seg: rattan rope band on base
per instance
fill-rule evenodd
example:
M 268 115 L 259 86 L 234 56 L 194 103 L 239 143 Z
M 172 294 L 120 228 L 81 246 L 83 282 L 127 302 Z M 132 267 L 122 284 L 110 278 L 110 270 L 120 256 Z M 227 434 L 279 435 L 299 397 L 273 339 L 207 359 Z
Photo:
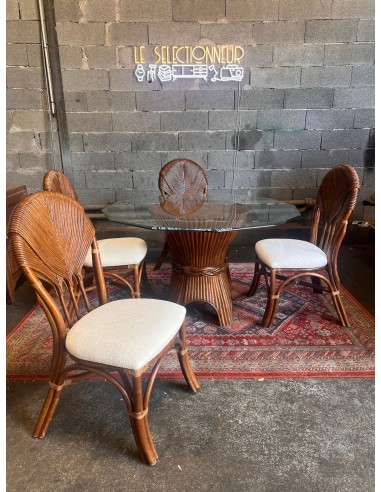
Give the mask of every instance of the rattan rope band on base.
M 179 264 L 175 262 L 172 262 L 173 271 L 189 276 L 205 276 L 209 277 L 218 275 L 227 270 L 227 266 L 226 263 L 218 266 L 208 267 L 196 267 L 184 265 Z

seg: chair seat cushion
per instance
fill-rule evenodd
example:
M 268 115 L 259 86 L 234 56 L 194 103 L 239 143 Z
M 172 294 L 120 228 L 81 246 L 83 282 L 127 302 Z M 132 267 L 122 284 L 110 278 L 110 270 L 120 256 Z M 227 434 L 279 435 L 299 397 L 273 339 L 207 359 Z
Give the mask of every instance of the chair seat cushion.
M 327 257 L 324 251 L 315 245 L 307 241 L 292 239 L 275 239 L 266 239 L 258 241 L 255 246 L 256 255 L 261 261 L 271 268 L 288 269 L 306 269 L 324 267 L 327 263 Z
M 124 299 L 111 302 L 101 306 L 87 314 L 76 323 L 69 331 L 66 338 L 66 347 L 69 353 L 79 359 L 129 369 L 138 370 L 142 368 L 161 352 L 176 334 L 185 318 L 186 310 L 183 306 L 171 302 L 154 299 Z
M 122 238 L 112 238 L 100 240 L 98 242 L 102 264 L 103 267 L 110 267 L 139 264 L 144 258 L 147 252 L 147 243 L 142 239 L 134 237 L 124 237 Z M 90 267 L 92 266 L 92 261 L 91 248 L 87 254 L 84 265 Z

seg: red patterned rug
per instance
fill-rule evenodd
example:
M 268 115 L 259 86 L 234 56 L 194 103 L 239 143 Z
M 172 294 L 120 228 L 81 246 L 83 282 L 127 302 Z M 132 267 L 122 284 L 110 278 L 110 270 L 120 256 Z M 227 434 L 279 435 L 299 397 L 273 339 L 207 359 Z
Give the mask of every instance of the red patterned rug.
M 324 295 L 311 294 L 311 290 L 294 287 L 282 294 L 276 320 L 271 328 L 265 329 L 259 324 L 266 304 L 265 285 L 261 285 L 256 295 L 251 298 L 245 296 L 253 277 L 253 263 L 234 263 L 231 268 L 234 323 L 225 329 L 216 324 L 217 318 L 212 308 L 204 304 L 189 305 L 187 309 L 187 328 L 189 349 L 192 367 L 199 378 L 237 378 L 354 377 L 374 377 L 374 318 L 343 288 L 344 303 L 352 325 L 351 329 L 340 326 L 329 298 Z M 35 306 L 7 336 L 7 380 L 39 380 L 48 378 L 51 350 L 51 336 L 48 322 L 39 306 Z M 147 268 L 152 287 L 165 294 L 170 276 L 170 266 L 166 264 L 157 272 L 153 272 L 151 265 Z M 170 353 L 163 363 L 159 377 L 175 378 L 181 376 L 176 355 Z M 122 289 L 112 288 L 111 300 L 122 298 L 124 294 Z

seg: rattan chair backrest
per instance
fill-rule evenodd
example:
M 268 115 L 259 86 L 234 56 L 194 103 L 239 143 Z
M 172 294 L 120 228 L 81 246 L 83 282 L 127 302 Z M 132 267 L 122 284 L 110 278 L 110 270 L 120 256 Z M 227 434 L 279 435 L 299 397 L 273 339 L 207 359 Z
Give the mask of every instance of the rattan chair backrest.
M 94 263 L 100 303 L 107 302 L 106 292 L 103 274 L 95 236 L 95 229 L 79 203 L 60 193 L 42 191 L 27 196 L 15 209 L 11 218 L 8 231 L 14 256 L 28 279 L 36 291 L 38 301 L 54 326 L 60 326 L 62 337 L 66 326 L 71 326 L 81 315 L 78 300 L 83 298 L 86 311 L 91 310 L 84 284 L 82 268 L 90 246 L 92 246 Z
M 207 178 L 204 169 L 198 164 L 191 160 L 182 158 L 173 160 L 164 165 L 159 174 L 158 184 L 163 200 L 163 207 L 169 214 L 180 215 L 189 214 L 200 208 L 206 199 L 208 186 Z
M 314 208 L 311 229 L 311 242 L 318 245 L 321 248 L 329 255 L 337 255 L 338 250 L 345 235 L 349 218 L 355 206 L 360 188 L 359 178 L 355 170 L 349 164 L 343 164 L 334 167 L 325 175 L 320 186 Z
M 173 160 L 164 165 L 159 174 L 158 186 L 160 191 L 168 195 L 185 194 L 206 194 L 208 185 L 207 178 L 204 169 L 197 163 L 191 160 L 182 158 Z
M 43 185 L 43 191 L 51 191 L 63 194 L 77 201 L 79 201 L 76 193 L 70 181 L 62 172 L 55 170 L 49 170 L 44 174 Z

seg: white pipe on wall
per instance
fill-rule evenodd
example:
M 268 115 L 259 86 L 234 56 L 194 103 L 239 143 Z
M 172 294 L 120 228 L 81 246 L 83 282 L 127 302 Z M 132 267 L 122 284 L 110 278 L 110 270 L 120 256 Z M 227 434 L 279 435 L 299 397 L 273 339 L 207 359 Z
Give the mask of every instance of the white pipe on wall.
M 42 37 L 42 49 L 43 57 L 47 79 L 47 86 L 49 102 L 51 114 L 55 115 L 55 106 L 52 81 L 50 67 L 49 51 L 48 50 L 46 31 L 45 24 L 45 20 L 43 7 L 42 0 L 38 0 L 39 11 L 40 15 L 40 21 Z

